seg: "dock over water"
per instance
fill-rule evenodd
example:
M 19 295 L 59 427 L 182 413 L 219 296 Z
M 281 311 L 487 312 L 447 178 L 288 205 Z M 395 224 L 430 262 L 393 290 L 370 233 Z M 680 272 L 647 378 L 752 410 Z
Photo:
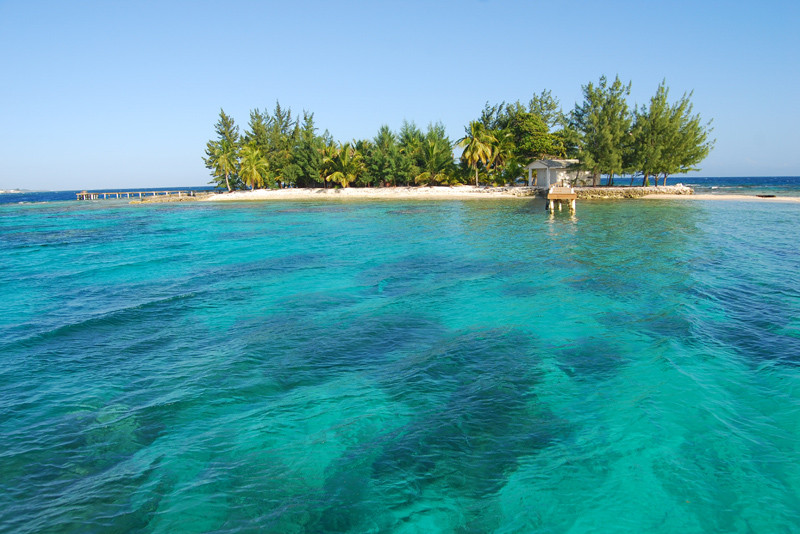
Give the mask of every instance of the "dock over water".
M 196 191 L 192 190 L 153 190 L 131 191 L 96 191 L 90 192 L 85 190 L 75 194 L 78 200 L 95 200 L 113 198 L 127 198 L 136 197 L 140 198 L 148 196 L 157 196 L 161 195 L 166 196 L 174 195 L 181 196 L 195 196 Z
M 556 185 L 555 186 L 551 186 L 547 193 L 547 198 L 546 209 L 552 213 L 554 209 L 556 200 L 558 203 L 558 210 L 561 210 L 562 201 L 568 201 L 571 213 L 576 211 L 576 204 L 577 194 L 571 186 Z

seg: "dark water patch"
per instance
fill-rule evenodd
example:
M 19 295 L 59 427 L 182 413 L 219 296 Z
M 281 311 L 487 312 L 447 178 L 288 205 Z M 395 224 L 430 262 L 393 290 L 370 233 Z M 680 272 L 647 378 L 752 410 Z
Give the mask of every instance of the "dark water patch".
M 496 265 L 492 262 L 476 261 L 461 257 L 451 257 L 440 255 L 409 256 L 397 262 L 385 263 L 362 272 L 359 277 L 359 284 L 370 288 L 368 292 L 391 298 L 417 293 L 423 288 L 439 287 L 444 284 L 451 285 L 460 279 L 471 278 L 493 275 L 497 273 Z
M 456 387 L 465 382 L 469 382 L 488 375 L 515 383 L 519 380 L 533 380 L 536 375 L 537 360 L 533 338 L 516 330 L 490 330 L 451 334 L 445 332 L 426 350 L 412 354 L 392 364 L 387 370 L 387 389 L 401 400 L 405 394 L 414 397 L 417 389 L 433 388 L 433 391 L 447 391 L 448 387 Z
M 329 322 L 320 323 L 307 320 L 301 323 L 284 315 L 239 323 L 235 328 L 245 338 L 240 353 L 246 355 L 251 364 L 261 366 L 261 372 L 280 390 L 316 384 L 330 380 L 342 373 L 360 373 L 384 365 L 388 356 L 431 343 L 444 329 L 439 323 L 423 317 L 411 317 L 403 315 L 381 315 L 359 316 L 348 315 Z
M 318 523 L 309 525 L 312 531 L 339 532 L 350 532 L 357 527 L 363 527 L 372 514 L 374 506 L 370 493 L 369 463 L 348 457 L 346 462 L 342 462 L 333 469 L 331 473 L 327 473 L 324 485 L 325 502 L 319 517 Z
M 741 280 L 730 286 L 703 291 L 698 295 L 712 302 L 722 313 L 725 320 L 710 320 L 703 323 L 701 335 L 712 339 L 721 344 L 736 348 L 743 356 L 754 362 L 773 361 L 796 365 L 800 365 L 800 333 L 796 325 L 796 318 L 789 303 L 791 299 L 800 299 L 800 295 L 793 289 L 787 291 L 788 295 L 782 295 L 766 288 L 764 285 Z M 770 291 L 770 298 L 764 298 L 764 291 Z
M 432 484 L 443 484 L 448 490 L 467 497 L 487 497 L 501 486 L 522 456 L 533 454 L 568 435 L 567 425 L 536 400 L 536 388 L 539 381 L 534 343 L 530 337 L 515 331 L 492 330 L 458 334 L 426 351 L 411 355 L 391 365 L 381 373 L 381 384 L 394 398 L 413 407 L 419 417 L 379 443 L 380 453 L 372 463 L 372 476 L 375 481 L 404 480 L 407 485 L 420 488 Z
M 505 285 L 502 290 L 504 295 L 512 297 L 523 298 L 529 298 L 536 297 L 542 294 L 543 290 L 540 285 L 527 282 L 519 283 L 521 282 L 516 282 Z
M 568 424 L 543 407 L 530 408 L 531 399 L 501 384 L 479 381 L 455 391 L 441 411 L 420 418 L 390 438 L 372 464 L 372 476 L 376 484 L 402 480 L 404 487 L 400 488 L 409 498 L 429 485 L 439 485 L 447 494 L 475 498 L 487 498 L 504 485 L 522 457 L 530 456 L 569 436 Z
M 329 312 L 334 310 L 348 308 L 360 302 L 355 296 L 347 294 L 341 291 L 317 292 L 310 292 L 296 293 L 278 301 L 276 307 L 287 313 L 298 316 L 304 316 L 308 314 L 315 314 Z
M 97 348 L 120 337 L 142 335 L 138 327 L 135 331 L 129 330 L 125 327 L 149 323 L 149 330 L 159 330 L 161 319 L 172 318 L 178 309 L 189 306 L 191 300 L 195 298 L 195 292 L 147 300 L 122 308 L 94 314 L 88 317 L 70 323 L 45 325 L 40 331 L 2 346 L 3 350 L 13 349 L 36 352 L 40 357 L 48 344 L 55 343 L 56 353 L 63 353 L 63 347 L 73 345 Z M 77 360 L 82 359 L 77 353 L 73 353 Z
M 431 213 L 434 209 L 430 206 L 407 206 L 400 209 L 387 210 L 385 213 L 389 215 L 405 216 L 406 215 L 415 215 Z
M 609 379 L 618 373 L 621 366 L 625 364 L 625 358 L 621 348 L 615 343 L 606 338 L 581 338 L 570 342 L 565 347 L 557 348 L 555 352 L 558 367 L 573 379 L 584 381 Z
M 645 291 L 646 286 L 646 282 L 621 276 L 618 273 L 612 272 L 595 271 L 590 272 L 569 278 L 565 283 L 571 288 L 580 292 L 589 292 L 621 298 L 625 298 L 634 299 Z
M 160 498 L 159 492 L 149 492 L 142 486 L 158 470 L 159 460 L 143 465 L 132 458 L 147 445 L 138 439 L 136 419 L 127 406 L 109 405 L 96 412 L 67 413 L 50 421 L 47 429 L 38 429 L 36 442 L 15 438 L 6 440 L 3 481 L 4 493 L 14 505 L 16 512 L 13 517 L 0 517 L 6 526 L 18 523 L 18 516 L 27 518 L 14 532 L 58 531 L 63 532 L 82 532 L 103 528 L 144 527 Z M 138 504 L 132 502 L 134 493 Z
M 695 333 L 695 326 L 688 316 L 690 312 L 673 303 L 656 302 L 632 310 L 625 310 L 605 313 L 598 315 L 598 321 L 611 331 L 619 329 L 627 333 L 633 333 L 653 336 L 692 343 Z
M 33 520 L 21 525 L 13 532 L 73 532 L 78 533 L 107 531 L 112 532 L 140 532 L 150 524 L 163 497 L 170 488 L 166 486 L 151 483 L 160 467 L 159 462 L 155 461 L 149 465 L 135 468 L 121 467 L 117 473 L 100 476 L 92 483 L 74 482 L 58 495 L 51 496 L 50 506 L 42 506 L 35 510 L 24 510 Z
M 222 267 L 214 267 L 198 273 L 199 276 L 210 277 L 210 279 L 245 278 L 257 280 L 261 276 L 273 276 L 294 272 L 305 269 L 311 269 L 324 268 L 328 266 L 326 255 L 318 254 L 299 253 L 276 257 L 269 257 L 251 261 L 226 265 Z
M 298 213 L 304 214 L 309 213 L 342 213 L 351 211 L 352 207 L 339 206 L 321 205 L 307 204 L 300 207 L 284 207 L 273 212 L 277 215 L 281 214 Z
M 71 230 L 55 231 L 47 230 L 23 232 L 16 232 L 12 234 L 6 234 L 0 240 L 4 247 L 15 248 L 44 247 L 60 247 L 69 248 L 82 245 L 95 244 L 101 241 L 108 242 L 110 233 L 100 230 L 93 229 L 91 230 Z

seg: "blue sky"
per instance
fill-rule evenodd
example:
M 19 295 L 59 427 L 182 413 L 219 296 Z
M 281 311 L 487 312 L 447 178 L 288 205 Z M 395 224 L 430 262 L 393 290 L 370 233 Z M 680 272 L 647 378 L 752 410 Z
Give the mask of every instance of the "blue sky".
M 146 1 L 0 1 L 0 100 L 2 104 L 0 188 L 61 189 L 203 185 L 210 179 L 201 159 L 221 107 L 245 127 L 250 108 L 272 108 L 276 100 L 296 111 L 314 111 L 317 124 L 339 140 L 373 137 L 382 123 L 397 129 L 405 118 L 423 126 L 441 120 L 454 140 L 461 136 L 468 121 L 477 117 L 485 102 L 528 100 L 532 94 L 548 88 L 567 111 L 581 98 L 581 86 L 606 74 L 634 83 L 630 103 L 645 103 L 665 78 L 673 99 L 692 89 L 695 111 L 714 121 L 716 148 L 702 165 L 701 176 L 800 175 L 800 99 L 800 2 L 744 2 L 568 1 L 350 2 Z

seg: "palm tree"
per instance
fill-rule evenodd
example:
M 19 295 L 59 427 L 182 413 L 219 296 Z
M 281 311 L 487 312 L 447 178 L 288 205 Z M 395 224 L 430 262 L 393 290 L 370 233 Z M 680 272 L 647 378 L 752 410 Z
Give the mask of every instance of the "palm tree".
M 207 145 L 206 153 L 208 157 L 204 158 L 206 165 L 213 169 L 213 175 L 220 178 L 224 176 L 227 189 L 231 192 L 230 176 L 236 174 L 238 161 L 237 146 L 225 139 L 216 142 L 210 141 Z
M 476 187 L 479 185 L 478 180 L 478 164 L 482 163 L 486 166 L 491 156 L 491 143 L 496 142 L 495 138 L 491 133 L 487 131 L 484 125 L 478 121 L 471 121 L 469 125 L 465 130 L 466 135 L 457 141 L 457 146 L 464 148 L 462 159 L 471 167 L 475 168 Z
M 334 150 L 325 158 L 324 163 L 327 173 L 324 180 L 338 183 L 345 188 L 351 183 L 357 180 L 364 171 L 365 167 L 363 161 L 363 156 L 348 143 Z
M 453 164 L 452 146 L 449 141 L 439 138 L 432 138 L 424 141 L 420 148 L 420 152 L 423 172 L 414 177 L 417 184 L 430 185 L 441 182 L 449 183 Z
M 499 173 L 513 157 L 513 152 L 514 144 L 512 135 L 509 133 L 501 134 L 493 136 L 494 141 L 490 143 L 490 153 L 489 157 L 485 163 L 488 169 L 493 168 L 495 174 Z
M 253 145 L 248 145 L 243 147 L 240 153 L 240 167 L 239 174 L 246 184 L 250 185 L 252 190 L 264 186 L 264 178 L 268 170 L 268 162 L 259 149 Z

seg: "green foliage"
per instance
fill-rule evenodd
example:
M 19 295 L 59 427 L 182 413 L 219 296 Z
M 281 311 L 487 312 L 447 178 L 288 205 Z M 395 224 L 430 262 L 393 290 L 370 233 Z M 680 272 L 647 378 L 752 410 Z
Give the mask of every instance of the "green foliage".
M 299 134 L 296 122 L 292 117 L 291 108 L 284 110 L 277 101 L 274 110 L 271 116 L 267 136 L 269 147 L 266 156 L 269 162 L 270 172 L 270 179 L 282 185 L 289 183 L 283 172 L 289 164 L 296 134 Z
M 665 184 L 668 175 L 696 170 L 696 165 L 706 157 L 713 145 L 713 141 L 709 141 L 710 123 L 703 124 L 699 115 L 693 115 L 690 95 L 684 94 L 675 104 L 670 105 L 668 101 L 669 90 L 662 81 L 648 106 L 643 106 L 634 112 L 634 121 L 632 132 L 631 168 L 638 170 L 643 176 L 643 184 L 649 184 L 649 176 L 654 176 L 657 184 L 658 175 L 662 176 Z
M 397 142 L 397 138 L 387 125 L 382 125 L 372 142 L 370 150 L 365 155 L 366 174 L 369 175 L 371 183 L 383 185 L 395 185 L 400 174 L 400 170 L 402 166 L 400 147 Z
M 491 171 L 494 176 L 493 182 L 497 183 L 500 175 L 506 167 L 507 163 L 517 161 L 515 152 L 517 147 L 513 134 L 510 129 L 505 131 L 501 130 L 494 134 L 494 142 L 490 144 L 490 153 L 489 158 L 486 164 L 487 171 Z
M 325 180 L 332 183 L 340 185 L 345 188 L 360 178 L 365 170 L 363 161 L 363 157 L 350 143 L 346 143 L 338 147 L 334 147 L 323 161 Z
M 713 131 L 710 121 L 704 124 L 699 114 L 692 115 L 693 107 L 690 101 L 690 95 L 684 94 L 680 100 L 672 106 L 671 123 L 675 133 L 671 138 L 666 151 L 670 156 L 661 169 L 665 186 L 668 174 L 683 173 L 694 170 L 700 170 L 696 167 L 708 154 L 716 141 L 709 139 L 709 134 Z
M 578 158 L 580 151 L 580 133 L 570 125 L 566 125 L 564 128 L 552 133 L 554 153 L 559 155 L 560 157 L 572 159 Z
M 530 100 L 528 106 L 529 112 L 539 117 L 544 123 L 549 131 L 558 126 L 564 127 L 567 122 L 566 118 L 561 109 L 559 100 L 553 96 L 549 90 L 544 90 L 538 95 L 534 94 Z
M 243 147 L 240 152 L 240 158 L 239 175 L 242 180 L 254 190 L 264 186 L 268 170 L 268 162 L 259 149 L 254 144 L 250 144 Z
M 300 171 L 296 168 L 287 169 L 292 162 L 292 156 L 301 132 L 298 122 L 292 115 L 290 107 L 284 110 L 277 101 L 274 110 L 271 115 L 268 111 L 263 112 L 258 109 L 251 110 L 248 128 L 243 137 L 245 142 L 257 148 L 267 160 L 269 169 L 266 180 L 269 184 L 278 183 L 282 185 L 290 183 L 297 178 Z
M 356 153 L 360 155 L 362 161 L 363 169 L 358 178 L 358 185 L 369 187 L 376 185 L 380 185 L 379 181 L 371 174 L 368 171 L 366 160 L 368 154 L 373 151 L 374 147 L 370 140 L 363 139 L 359 140 L 353 140 L 352 145 Z
M 302 122 L 277 101 L 272 112 L 251 110 L 247 129 L 242 137 L 233 119 L 222 111 L 215 126 L 216 138 L 207 142 L 204 160 L 218 186 L 233 190 L 248 185 L 253 188 L 295 185 L 306 187 L 333 184 L 343 187 L 354 185 L 367 186 L 425 185 L 467 183 L 474 172 L 475 183 L 512 183 L 524 173 L 524 166 L 533 159 L 559 157 L 580 159 L 579 167 L 591 171 L 595 186 L 604 173 L 613 185 L 614 176 L 622 173 L 641 174 L 646 184 L 651 177 L 666 179 L 669 175 L 695 170 L 715 144 L 709 138 L 712 128 L 693 112 L 689 92 L 672 105 L 668 100 L 668 90 L 663 81 L 648 105 L 630 111 L 626 100 L 631 84 L 624 85 L 617 76 L 611 84 L 604 75 L 597 84 L 590 83 L 583 87 L 583 97 L 566 118 L 557 99 L 547 90 L 533 96 L 525 106 L 520 102 L 494 104 L 486 103 L 477 120 L 471 121 L 456 144 L 462 149 L 459 165 L 453 161 L 453 146 L 442 123 L 430 124 L 425 134 L 412 122 L 404 121 L 397 133 L 384 124 L 373 139 L 338 145 L 327 131 L 318 135 L 313 113 L 303 111 Z
M 632 131 L 633 141 L 630 159 L 630 167 L 639 171 L 643 174 L 643 185 L 649 183 L 649 177 L 659 173 L 663 160 L 662 153 L 666 149 L 670 134 L 671 126 L 670 108 L 667 100 L 668 92 L 662 81 L 655 95 L 651 98 L 649 107 L 642 106 L 639 110 L 634 110 L 634 121 Z
M 479 186 L 479 165 L 486 167 L 492 156 L 492 146 L 498 142 L 492 133 L 488 130 L 484 121 L 479 121 L 472 121 L 465 130 L 465 136 L 457 141 L 457 146 L 464 148 L 461 158 L 463 162 L 474 170 L 475 174 L 475 185 Z
M 546 156 L 556 155 L 559 150 L 554 137 L 548 131 L 548 126 L 539 115 L 524 111 L 520 107 L 508 111 L 509 119 L 505 131 L 513 144 L 511 156 L 515 159 L 528 161 Z M 506 135 L 498 134 L 496 138 L 501 139 Z
M 288 183 L 293 183 L 300 187 L 314 187 L 319 185 L 323 180 L 321 176 L 323 161 L 323 148 L 325 144 L 323 137 L 317 135 L 314 123 L 313 113 L 304 112 L 302 125 L 294 138 L 294 144 L 291 152 L 290 163 L 283 169 L 283 176 Z
M 555 157 L 564 155 L 565 147 L 557 136 L 549 132 L 549 123 L 560 124 L 564 120 L 557 100 L 553 99 L 549 92 L 543 91 L 541 95 L 534 95 L 527 107 L 518 101 L 510 104 L 504 102 L 494 105 L 486 103 L 477 122 L 484 131 L 485 144 L 489 145 L 489 155 L 486 162 L 480 159 L 476 160 L 476 154 L 468 153 L 466 157 L 475 171 L 477 184 L 479 161 L 495 183 L 506 178 L 505 168 L 518 168 L 534 159 L 545 157 Z M 516 177 L 506 180 L 513 183 Z M 465 143 L 459 146 L 465 147 L 470 143 Z M 467 137 L 474 138 L 468 131 Z M 470 124 L 468 130 L 474 129 Z
M 243 135 L 243 143 L 252 145 L 264 153 L 269 149 L 268 129 L 270 120 L 268 114 L 264 114 L 257 108 L 250 111 L 250 120 L 248 124 L 248 128 Z
M 415 179 L 422 171 L 419 164 L 420 155 L 419 153 L 424 137 L 423 132 L 412 122 L 404 121 L 398 134 L 398 141 L 400 156 L 398 170 L 398 180 L 405 185 L 411 185 Z
M 452 149 L 453 145 L 446 133 L 444 126 L 440 123 L 430 125 L 418 149 L 419 159 L 418 168 L 422 171 L 415 176 L 415 183 L 423 185 L 451 185 L 457 183 Z
M 607 174 L 613 179 L 613 174 L 622 172 L 624 148 L 630 128 L 631 118 L 625 97 L 630 93 L 630 83 L 624 86 L 617 76 L 611 85 L 603 75 L 596 86 L 591 82 L 583 87 L 584 101 L 576 106 L 572 114 L 572 125 L 576 131 L 580 133 L 579 154 L 583 167 L 591 172 L 594 185 L 598 185 L 600 174 Z
M 212 182 L 219 187 L 226 187 L 229 192 L 240 185 L 237 174 L 239 145 L 240 141 L 239 131 L 232 118 L 225 114 L 224 110 L 220 109 L 220 117 L 215 126 L 215 131 L 218 139 L 207 141 L 206 155 L 203 159 L 206 167 L 210 169 L 214 178 Z

